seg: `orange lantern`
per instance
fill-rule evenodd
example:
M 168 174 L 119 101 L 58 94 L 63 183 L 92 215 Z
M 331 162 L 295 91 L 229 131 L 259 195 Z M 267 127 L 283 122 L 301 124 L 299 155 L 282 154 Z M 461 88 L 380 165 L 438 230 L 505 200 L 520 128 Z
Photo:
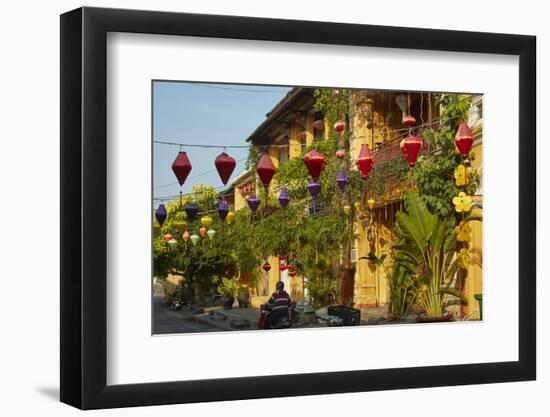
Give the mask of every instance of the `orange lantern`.
M 204 238 L 204 236 L 205 238 L 207 234 L 207 230 L 206 227 L 202 226 L 199 230 L 199 232 L 200 236 Z

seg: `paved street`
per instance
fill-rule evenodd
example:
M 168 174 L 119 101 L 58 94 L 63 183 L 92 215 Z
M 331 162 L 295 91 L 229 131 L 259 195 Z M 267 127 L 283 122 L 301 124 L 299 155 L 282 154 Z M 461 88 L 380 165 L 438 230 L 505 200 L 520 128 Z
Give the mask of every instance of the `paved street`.
M 165 306 L 161 297 L 155 296 L 154 299 L 154 313 L 153 317 L 154 323 L 154 334 L 188 333 L 220 331 L 216 327 L 203 323 L 189 320 L 185 318 L 185 315 L 180 312 L 171 310 Z

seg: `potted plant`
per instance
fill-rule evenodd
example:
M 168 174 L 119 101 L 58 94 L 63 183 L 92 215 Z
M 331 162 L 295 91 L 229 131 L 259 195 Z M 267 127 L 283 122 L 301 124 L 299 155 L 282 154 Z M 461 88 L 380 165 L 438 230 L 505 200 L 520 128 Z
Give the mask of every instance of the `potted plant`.
M 239 308 L 248 308 L 250 303 L 250 298 L 249 289 L 246 287 L 242 286 L 238 288 L 238 292 L 237 299 L 239 306 Z
M 222 279 L 222 284 L 220 287 L 220 291 L 222 295 L 223 309 L 228 310 L 232 309 L 233 304 L 238 291 L 239 287 L 238 283 L 236 279 L 231 279 L 224 277 Z
M 418 317 L 418 322 L 434 322 L 451 320 L 452 316 L 445 311 L 445 296 L 451 296 L 459 299 L 466 305 L 468 300 L 454 287 L 454 277 L 458 268 L 458 261 L 456 240 L 454 231 L 454 220 L 453 216 L 442 217 L 430 212 L 419 193 L 412 191 L 407 191 L 405 198 L 405 204 L 408 213 L 400 212 L 396 214 L 398 228 L 399 242 L 393 247 L 396 251 L 395 261 L 416 275 L 419 280 L 418 297 L 426 315 Z

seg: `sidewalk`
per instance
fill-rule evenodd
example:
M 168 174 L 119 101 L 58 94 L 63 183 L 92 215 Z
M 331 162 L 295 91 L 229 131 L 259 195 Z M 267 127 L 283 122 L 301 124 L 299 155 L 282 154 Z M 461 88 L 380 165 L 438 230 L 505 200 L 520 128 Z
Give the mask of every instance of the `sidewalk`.
M 192 317 L 193 320 L 216 327 L 223 331 L 242 330 L 252 330 L 257 329 L 257 324 L 260 314 L 260 310 L 253 308 L 237 308 L 230 310 L 225 310 L 221 307 L 217 306 L 218 307 L 208 307 L 204 308 L 204 313 L 198 314 L 194 314 Z

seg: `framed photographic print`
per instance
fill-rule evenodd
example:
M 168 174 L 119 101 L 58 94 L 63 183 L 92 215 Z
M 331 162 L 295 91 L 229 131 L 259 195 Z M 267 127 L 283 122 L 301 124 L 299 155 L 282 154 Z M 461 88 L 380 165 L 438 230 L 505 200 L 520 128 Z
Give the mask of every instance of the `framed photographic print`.
M 535 259 L 536 238 L 535 179 L 535 38 L 528 36 L 241 17 L 94 8 L 82 8 L 61 15 L 61 239 L 61 401 L 85 409 L 533 380 L 536 374 Z

